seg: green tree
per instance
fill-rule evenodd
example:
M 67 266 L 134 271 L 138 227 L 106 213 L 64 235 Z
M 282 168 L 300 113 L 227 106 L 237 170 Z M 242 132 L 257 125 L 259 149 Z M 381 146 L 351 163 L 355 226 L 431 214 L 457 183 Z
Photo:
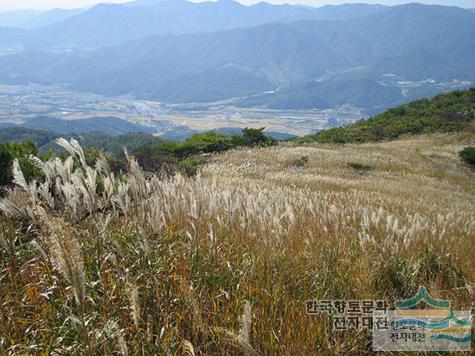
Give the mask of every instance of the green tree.
M 276 140 L 270 137 L 267 137 L 264 133 L 265 128 L 263 127 L 258 129 L 252 128 L 245 128 L 241 131 L 243 132 L 242 136 L 233 136 L 235 146 L 251 146 L 249 147 L 258 146 L 266 146 L 275 144 Z
M 42 177 L 42 173 L 40 169 L 36 167 L 30 162 L 29 157 L 31 155 L 37 155 L 38 151 L 35 145 L 31 140 L 23 143 L 9 142 L 11 143 L 0 144 L 0 186 L 11 186 L 13 179 L 12 167 L 14 159 L 18 159 L 20 166 L 27 181 L 31 181 L 33 179 L 38 179 Z
M 204 133 L 196 134 L 187 139 L 182 143 L 178 143 L 175 151 L 180 157 L 185 158 L 194 155 L 202 153 L 210 153 L 221 152 L 233 148 L 233 144 L 231 138 L 225 135 L 219 134 L 213 131 Z
M 469 165 L 474 166 L 475 166 L 475 147 L 466 147 L 458 153 L 463 162 Z
M 149 172 L 159 172 L 165 164 L 172 165 L 176 164 L 178 162 L 178 158 L 171 153 L 161 148 L 160 145 L 154 145 L 152 146 L 145 146 L 138 149 L 133 152 L 134 156 L 137 160 L 142 169 Z

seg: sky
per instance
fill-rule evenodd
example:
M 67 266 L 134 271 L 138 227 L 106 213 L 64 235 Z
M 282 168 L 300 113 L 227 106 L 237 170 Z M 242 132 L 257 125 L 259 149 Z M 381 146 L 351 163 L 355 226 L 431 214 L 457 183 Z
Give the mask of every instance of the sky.
M 0 0 L 0 11 L 19 9 L 40 9 L 63 8 L 78 8 L 90 6 L 99 3 L 107 2 L 112 3 L 128 2 L 132 0 Z M 475 8 L 475 0 L 267 0 L 266 2 L 277 4 L 287 3 L 292 4 L 301 4 L 315 6 L 317 7 L 328 4 L 355 3 L 375 3 L 389 5 L 393 5 L 411 2 L 416 2 L 430 4 L 436 4 L 458 6 Z M 262 1 L 260 0 L 240 0 L 238 1 L 244 4 L 252 4 Z M 193 0 L 197 1 L 201 0 Z

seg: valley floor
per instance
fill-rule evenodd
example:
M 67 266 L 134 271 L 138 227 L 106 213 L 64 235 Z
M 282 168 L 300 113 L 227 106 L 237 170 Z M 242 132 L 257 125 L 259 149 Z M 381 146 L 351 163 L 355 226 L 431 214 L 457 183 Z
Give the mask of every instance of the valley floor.
M 362 145 L 282 144 L 275 147 L 231 151 L 215 156 L 198 177 L 145 178 L 133 164 L 125 186 L 119 185 L 110 197 L 97 192 L 93 209 L 80 203 L 74 204 L 50 204 L 40 197 L 34 203 L 26 193 L 12 193 L 8 199 L 18 206 L 31 206 L 31 212 L 18 212 L 10 206 L 10 217 L 0 216 L 3 236 L 0 252 L 0 350 L 16 352 L 84 352 L 146 354 L 193 349 L 196 354 L 317 354 L 363 352 L 371 351 L 371 335 L 363 330 L 335 331 L 325 315 L 306 315 L 305 301 L 311 299 L 385 299 L 391 302 L 414 295 L 424 285 L 434 297 L 452 300 L 453 307 L 470 307 L 474 299 L 475 271 L 475 173 L 460 161 L 458 153 L 462 148 L 475 143 L 473 134 L 410 137 L 396 141 Z M 67 254 L 75 263 L 68 269 Z M 32 227 L 20 221 L 33 221 Z M 79 192 L 71 191 L 69 199 Z

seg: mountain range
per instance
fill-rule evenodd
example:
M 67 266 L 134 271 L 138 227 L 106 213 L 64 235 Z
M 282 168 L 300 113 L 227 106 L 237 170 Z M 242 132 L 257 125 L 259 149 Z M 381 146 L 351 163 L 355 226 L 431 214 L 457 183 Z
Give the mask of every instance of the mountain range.
M 0 13 L 0 27 L 10 27 L 26 29 L 33 29 L 38 28 L 56 23 L 79 14 L 83 12 L 83 9 L 78 9 L 68 10 L 56 8 L 48 11 L 32 10 L 19 10 Z
M 317 8 L 260 3 L 252 6 L 245 6 L 231 0 L 221 0 L 217 2 L 193 3 L 182 0 L 142 1 L 120 5 L 99 5 L 58 22 L 33 30 L 16 30 L 0 27 L 0 43 L 21 42 L 24 50 L 16 54 L 0 57 L 0 83 L 11 84 L 37 83 L 63 85 L 76 90 L 111 95 L 126 95 L 167 102 L 212 102 L 231 99 L 236 106 L 265 106 L 283 109 L 325 108 L 348 104 L 378 110 L 423 96 L 429 96 L 448 89 L 470 85 L 475 79 L 475 12 L 454 7 L 413 4 L 389 7 L 377 5 L 346 5 Z
M 28 48 L 93 48 L 116 45 L 132 40 L 154 35 L 174 35 L 213 32 L 260 25 L 270 23 L 286 23 L 304 19 L 321 20 L 345 20 L 378 13 L 384 10 L 384 6 L 363 4 L 334 6 L 326 6 L 319 8 L 285 5 L 273 5 L 263 2 L 250 6 L 246 6 L 231 0 L 221 0 L 214 2 L 195 3 L 184 0 L 165 0 L 163 1 L 140 1 L 122 4 L 100 4 L 86 11 L 76 10 L 65 11 L 54 10 L 41 14 L 28 21 L 37 23 L 43 21 L 44 26 L 25 32 L 21 42 Z M 0 16 L 0 27 L 37 27 L 33 25 L 25 26 L 14 26 L 14 21 L 1 21 L 4 16 Z

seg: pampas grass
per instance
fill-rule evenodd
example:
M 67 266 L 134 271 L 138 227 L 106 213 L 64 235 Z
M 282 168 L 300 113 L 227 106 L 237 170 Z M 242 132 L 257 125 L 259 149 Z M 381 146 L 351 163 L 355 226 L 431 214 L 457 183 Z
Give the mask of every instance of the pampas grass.
M 141 316 L 140 318 L 141 311 L 139 297 L 139 291 L 138 287 L 134 284 L 133 283 L 129 283 L 128 285 L 129 293 L 128 293 L 130 309 L 131 311 L 131 316 L 133 321 L 136 328 L 139 328 L 140 322 Z
M 471 306 L 475 281 L 475 182 L 472 172 L 459 162 L 457 154 L 462 147 L 473 144 L 472 136 L 434 135 L 365 145 L 282 144 L 276 147 L 238 150 L 217 155 L 195 176 L 145 174 L 132 156 L 127 155 L 128 171 L 118 180 L 102 158 L 88 166 L 81 148 L 75 141 L 58 141 L 72 155 L 64 160 L 30 158 L 45 173 L 42 182 L 26 182 L 17 161 L 13 168 L 16 185 L 0 203 L 0 353 L 133 354 L 238 354 L 368 354 L 371 335 L 363 331 L 333 332 L 329 320 L 321 316 L 305 315 L 305 299 L 392 299 L 410 297 L 422 284 L 437 298 L 451 299 L 453 306 Z M 363 175 L 348 167 L 347 162 L 365 162 L 374 168 Z M 294 162 L 302 156 L 310 157 L 304 167 L 296 167 Z
M 45 211 L 40 206 L 34 212 L 38 214 L 39 221 L 47 228 L 41 239 L 48 249 L 50 258 L 53 264 L 70 283 L 73 289 L 75 299 L 77 304 L 83 308 L 85 296 L 85 288 L 84 265 L 81 248 L 77 240 L 72 236 L 71 232 L 64 223 L 59 218 L 55 218 L 47 215 Z
M 182 354 L 185 356 L 195 356 L 195 353 L 193 345 L 190 341 L 186 340 L 183 340 L 182 345 Z
M 249 302 L 246 299 L 243 304 L 243 314 L 239 317 L 240 327 L 238 333 L 224 328 L 214 328 L 214 331 L 227 337 L 230 341 L 235 343 L 240 346 L 242 350 L 246 355 L 250 355 L 254 356 L 258 354 L 250 344 L 250 338 L 252 318 L 251 313 L 251 307 Z

